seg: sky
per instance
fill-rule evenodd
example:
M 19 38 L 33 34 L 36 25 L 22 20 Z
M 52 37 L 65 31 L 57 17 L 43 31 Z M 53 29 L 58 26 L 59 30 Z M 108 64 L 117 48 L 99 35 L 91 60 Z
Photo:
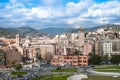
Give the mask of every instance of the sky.
M 0 0 L 0 27 L 7 28 L 26 27 L 31 27 L 37 29 L 45 28 L 50 27 L 63 27 L 68 28 L 70 27 L 77 28 L 81 27 L 86 28 L 94 27 L 99 25 L 110 24 L 120 24 L 120 0 Z

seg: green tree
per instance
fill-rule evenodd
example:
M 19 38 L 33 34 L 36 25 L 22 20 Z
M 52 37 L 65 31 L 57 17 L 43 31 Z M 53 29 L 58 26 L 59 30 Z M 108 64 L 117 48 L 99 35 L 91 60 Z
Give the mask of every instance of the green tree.
M 15 67 L 16 70 L 20 70 L 22 67 L 22 65 L 20 64 L 16 64 Z
M 75 49 L 74 54 L 77 55 L 82 55 L 80 51 L 80 50 Z
M 61 67 L 62 66 L 59 66 L 55 69 L 58 70 L 62 70 Z
M 9 66 L 14 68 L 15 66 L 15 61 L 10 61 L 10 62 Z
M 120 62 L 120 55 L 112 55 L 111 58 L 111 63 L 114 64 L 119 64 Z
M 108 55 L 103 55 L 105 56 L 100 56 L 102 57 L 102 61 L 106 64 L 108 60 Z
M 89 61 L 89 64 L 98 65 L 100 65 L 102 61 L 102 57 L 98 55 L 94 55 L 96 54 L 92 55 L 91 55 L 88 61 Z

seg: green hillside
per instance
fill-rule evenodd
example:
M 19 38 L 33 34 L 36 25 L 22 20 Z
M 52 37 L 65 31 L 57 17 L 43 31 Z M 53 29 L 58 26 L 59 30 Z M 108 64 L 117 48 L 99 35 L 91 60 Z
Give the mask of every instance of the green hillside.
M 0 37 L 12 38 L 16 38 L 15 37 L 16 34 L 5 29 L 1 28 L 0 29 Z

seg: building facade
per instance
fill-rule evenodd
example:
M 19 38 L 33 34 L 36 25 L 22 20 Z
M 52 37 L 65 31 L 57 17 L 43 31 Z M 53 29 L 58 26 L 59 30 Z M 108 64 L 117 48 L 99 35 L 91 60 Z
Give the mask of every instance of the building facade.
M 88 54 L 92 53 L 92 45 L 89 43 L 85 43 L 83 47 L 83 55 L 90 55 Z
M 58 66 L 64 66 L 68 65 L 75 66 L 88 66 L 88 56 L 82 56 L 70 55 L 66 56 L 62 55 L 53 55 L 53 58 L 51 60 L 51 65 Z
M 104 42 L 103 45 L 103 55 L 111 54 L 113 52 L 112 47 L 112 43 L 110 42 Z
M 5 66 L 5 52 L 2 50 L 0 50 L 0 68 L 4 68 Z
M 81 27 L 78 33 L 79 34 L 78 37 L 78 41 L 79 47 L 82 47 L 83 46 L 85 42 L 85 38 L 83 29 Z
M 18 64 L 16 63 L 21 63 L 22 61 L 22 55 L 17 51 L 18 50 L 14 48 L 12 49 L 11 49 L 7 51 L 6 52 L 6 56 L 5 54 L 6 62 L 5 60 L 6 66 L 12 65 L 11 64 L 13 63 Z

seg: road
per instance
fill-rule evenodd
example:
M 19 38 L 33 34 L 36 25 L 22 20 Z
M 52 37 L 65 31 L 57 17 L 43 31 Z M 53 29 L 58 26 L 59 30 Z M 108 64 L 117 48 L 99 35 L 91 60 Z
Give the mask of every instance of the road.
M 15 77 L 13 78 L 9 75 L 7 74 L 11 72 L 11 71 L 6 72 L 2 72 L 0 75 L 0 80 L 7 79 L 9 78 L 9 80 L 33 80 L 31 79 L 37 76 L 43 75 L 54 74 L 73 74 L 75 73 L 71 73 L 67 72 L 69 73 L 63 72 L 52 72 L 50 71 L 57 68 L 55 67 L 49 67 L 40 69 L 35 68 L 26 70 L 23 70 L 28 72 L 28 74 L 23 77 Z M 120 76 L 120 73 L 113 73 L 103 72 L 99 72 L 93 71 L 91 67 L 78 67 L 77 66 L 78 70 L 83 70 L 85 75 L 94 75 L 107 76 Z M 65 68 L 67 67 L 62 67 Z
M 0 80 L 6 79 L 13 80 L 33 80 L 31 79 L 37 76 L 43 75 L 54 74 L 61 74 L 59 73 L 54 73 L 50 71 L 57 68 L 55 67 L 43 67 L 45 68 L 37 69 L 39 68 L 25 69 L 21 71 L 25 71 L 29 73 L 28 74 L 23 76 L 24 77 L 13 77 L 8 74 L 12 71 L 2 73 L 1 75 L 0 73 Z M 64 74 L 70 74 L 68 73 L 61 73 Z
M 120 73 L 107 72 L 97 72 L 92 70 L 92 68 L 86 68 L 85 70 L 85 74 L 90 75 L 94 75 L 107 76 L 120 76 Z
M 22 76 L 24 77 L 13 77 L 9 75 L 12 71 L 13 70 L 7 70 L 9 69 L 5 70 L 1 69 L 3 70 L 1 74 L 0 75 L 0 80 L 6 79 L 13 80 L 30 80 L 36 76 L 44 75 L 53 74 L 74 74 L 72 73 L 68 73 L 54 72 L 54 73 L 50 71 L 56 69 L 57 67 L 50 66 L 48 67 L 41 67 L 40 69 L 36 68 L 28 69 L 21 70 L 23 71 L 27 71 L 28 73 L 29 74 Z M 67 68 L 69 66 L 65 67 L 61 67 L 63 68 Z

